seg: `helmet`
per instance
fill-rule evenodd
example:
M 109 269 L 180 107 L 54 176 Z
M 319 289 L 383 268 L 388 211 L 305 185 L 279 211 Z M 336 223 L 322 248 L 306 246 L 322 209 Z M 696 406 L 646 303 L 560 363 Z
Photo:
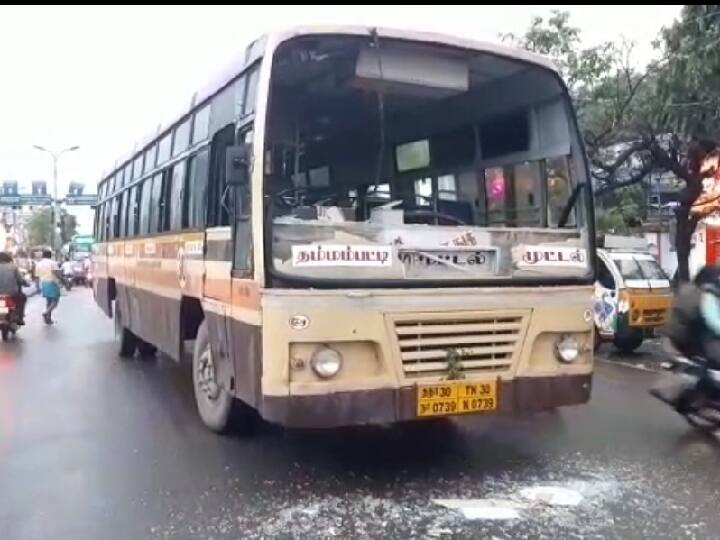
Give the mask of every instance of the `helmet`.
M 719 297 L 720 297 L 720 267 L 713 265 L 707 265 L 699 271 L 694 280 L 694 284 L 703 291 L 709 292 Z

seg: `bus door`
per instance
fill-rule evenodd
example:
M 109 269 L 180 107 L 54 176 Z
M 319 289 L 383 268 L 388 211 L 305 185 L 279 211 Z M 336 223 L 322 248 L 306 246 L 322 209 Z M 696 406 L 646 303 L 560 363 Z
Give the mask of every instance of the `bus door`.
M 246 177 L 244 182 L 233 186 L 233 210 L 232 214 L 233 230 L 232 304 L 227 322 L 227 330 L 231 356 L 235 360 L 233 368 L 235 395 L 251 405 L 257 405 L 260 397 L 259 384 L 262 372 L 261 363 L 260 302 L 259 287 L 254 279 L 253 264 L 252 205 L 252 184 L 250 178 L 250 171 L 246 169 L 244 173 Z M 253 132 L 250 127 L 239 132 L 237 139 L 241 154 L 250 155 Z
M 226 157 L 228 148 L 235 145 L 235 124 L 229 124 L 217 132 L 211 141 L 210 158 L 210 169 L 207 204 L 207 225 L 205 241 L 205 266 L 203 290 L 205 317 L 208 329 L 218 382 L 228 391 L 232 391 L 234 373 L 233 375 L 227 328 L 232 299 L 232 269 L 233 249 L 230 205 L 230 194 L 226 180 Z

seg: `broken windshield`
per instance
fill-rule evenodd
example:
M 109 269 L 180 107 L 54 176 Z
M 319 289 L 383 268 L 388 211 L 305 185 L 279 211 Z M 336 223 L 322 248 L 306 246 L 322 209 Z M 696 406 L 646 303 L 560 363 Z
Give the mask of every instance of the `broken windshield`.
M 585 181 L 584 162 L 575 144 L 576 136 L 566 95 L 556 77 L 540 67 L 475 51 L 461 51 L 385 40 L 378 46 L 369 38 L 327 37 L 291 41 L 279 49 L 274 61 L 268 118 L 265 189 L 271 266 L 281 274 L 315 278 L 412 279 L 489 279 L 505 277 L 586 277 L 590 272 L 584 205 L 571 197 L 577 185 Z

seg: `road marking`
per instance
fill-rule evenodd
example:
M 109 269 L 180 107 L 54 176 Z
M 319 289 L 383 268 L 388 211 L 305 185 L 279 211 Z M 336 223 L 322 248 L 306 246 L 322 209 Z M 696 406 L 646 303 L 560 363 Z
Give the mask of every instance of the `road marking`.
M 645 364 L 637 364 L 629 362 L 617 360 L 613 360 L 606 358 L 597 358 L 596 360 L 603 363 L 611 365 L 618 365 L 637 370 L 642 371 L 653 373 L 664 373 L 667 371 L 663 369 L 655 369 L 647 367 Z

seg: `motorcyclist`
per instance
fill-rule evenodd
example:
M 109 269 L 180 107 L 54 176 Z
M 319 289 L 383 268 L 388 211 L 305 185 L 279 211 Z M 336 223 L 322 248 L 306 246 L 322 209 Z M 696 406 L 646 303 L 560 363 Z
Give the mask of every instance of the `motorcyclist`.
M 62 261 L 61 267 L 62 273 L 65 283 L 66 288 L 69 288 L 72 283 L 74 272 L 74 262 L 67 256 L 63 262 Z
M 720 266 L 707 266 L 699 271 L 693 282 L 681 285 L 675 297 L 666 331 L 667 335 L 675 348 L 686 357 L 700 357 L 709 363 L 711 367 L 720 369 Z
M 18 324 L 23 326 L 25 312 L 26 296 L 22 290 L 22 286 L 27 286 L 18 269 L 14 264 L 12 256 L 5 252 L 0 252 L 0 294 L 11 296 L 14 300 L 17 308 Z
M 720 370 L 720 267 L 709 265 L 700 270 L 693 281 L 682 285 L 676 295 L 666 330 L 666 334 L 677 351 L 686 357 L 704 363 L 709 369 Z M 696 385 L 693 379 L 680 378 L 668 385 L 662 383 L 651 390 L 651 394 L 666 402 L 673 404 L 678 411 L 682 412 L 684 405 L 682 396 Z
M 699 353 L 708 363 L 708 367 L 712 369 L 720 369 L 720 266 L 705 266 L 697 275 L 694 281 L 695 286 L 699 289 L 698 306 L 697 306 L 700 324 L 698 330 Z

